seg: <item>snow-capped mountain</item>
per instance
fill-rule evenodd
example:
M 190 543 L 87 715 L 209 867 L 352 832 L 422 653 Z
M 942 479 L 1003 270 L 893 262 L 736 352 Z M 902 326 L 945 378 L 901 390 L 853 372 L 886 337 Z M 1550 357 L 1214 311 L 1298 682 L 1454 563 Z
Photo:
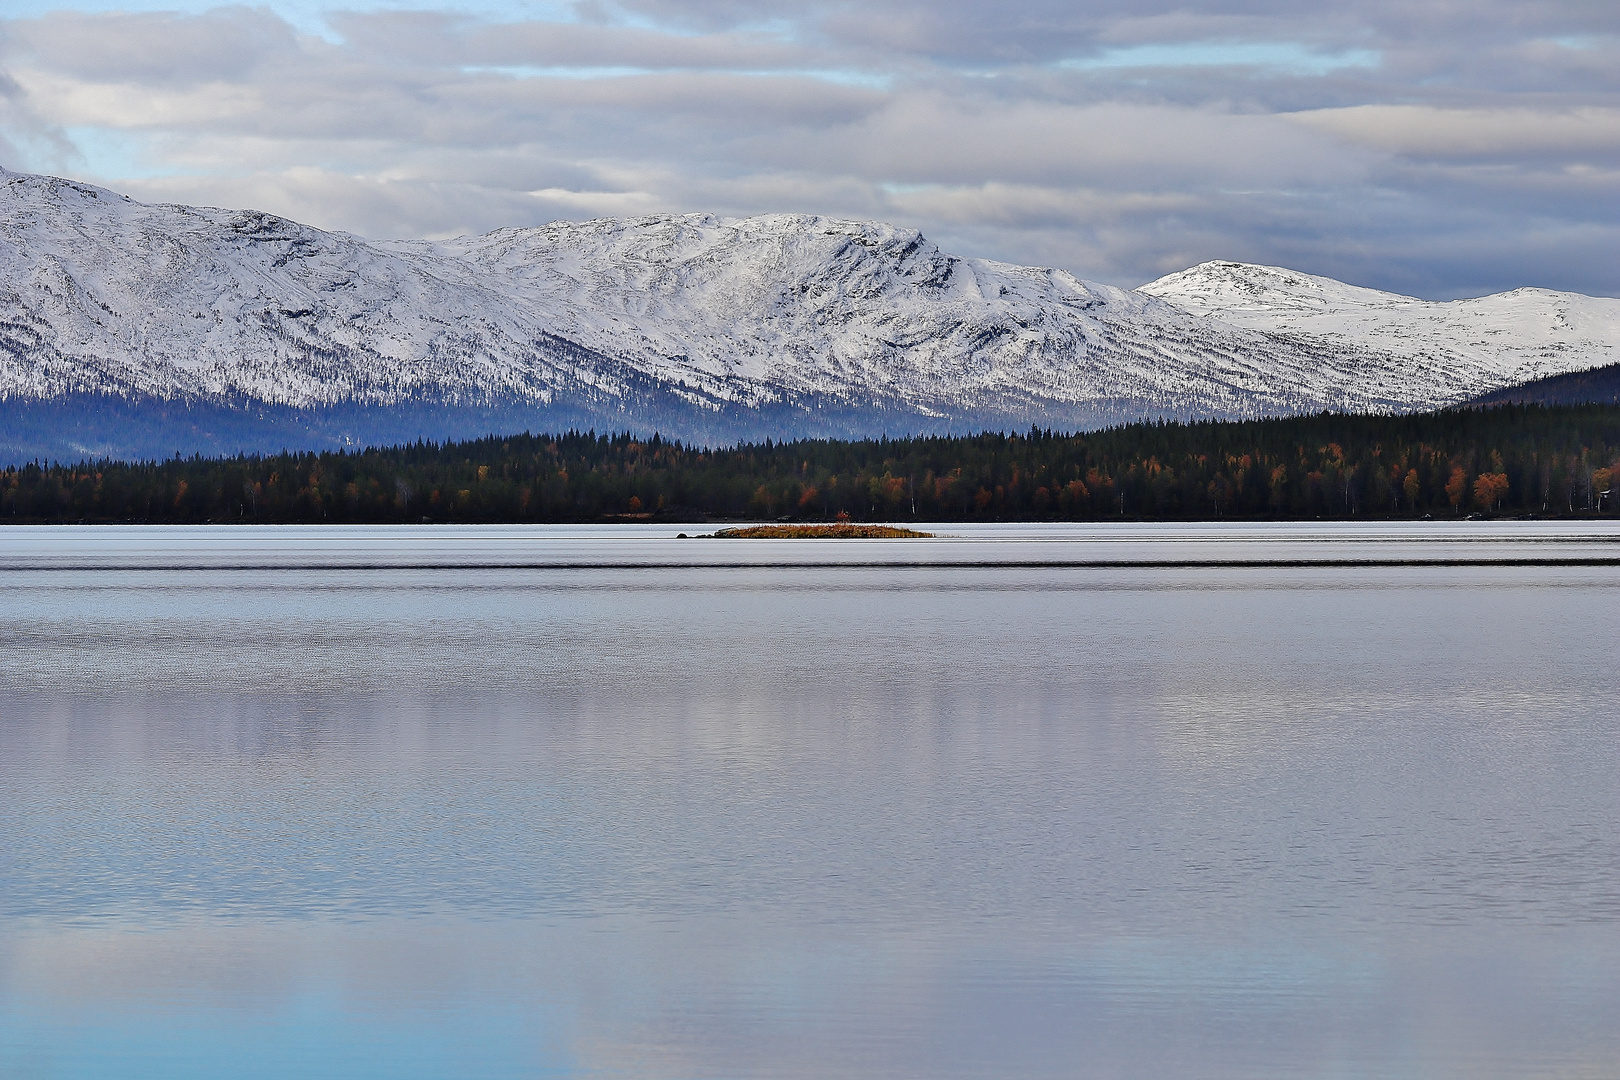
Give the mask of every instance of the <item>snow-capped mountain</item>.
M 1279 346 L 1265 336 L 1212 324 L 1149 296 L 1077 279 L 1065 272 L 952 257 L 914 231 L 876 223 L 779 214 L 736 220 L 690 215 L 549 225 L 436 244 L 387 245 L 469 283 L 488 282 L 518 304 L 544 312 L 554 333 L 670 382 L 683 382 L 721 399 L 757 404 L 788 395 L 818 395 L 851 404 L 877 401 L 924 418 L 995 416 L 1003 423 L 1052 420 L 1086 425 L 1145 415 L 1248 415 L 1328 404 L 1338 407 L 1388 407 L 1404 400 L 1403 387 L 1348 378 L 1366 375 L 1367 357 L 1352 351 Z
M 1319 346 L 1369 348 L 1406 360 L 1413 367 L 1423 366 L 1495 388 L 1620 361 L 1620 300 L 1530 288 L 1470 299 L 1435 302 L 1359 287 L 1282 268 L 1229 262 L 1208 262 L 1143 285 L 1138 290 L 1219 322 Z
M 554 224 L 441 242 L 373 242 L 255 212 L 144 204 L 85 184 L 0 170 L 0 441 L 7 456 L 252 449 L 578 427 L 651 431 L 702 441 L 1041 426 L 1077 428 L 1148 416 L 1250 416 L 1327 409 L 1405 410 L 1455 402 L 1519 379 L 1527 361 L 1438 352 L 1394 332 L 1362 338 L 1247 314 L 1209 315 L 1220 274 L 1200 267 L 1134 292 L 1086 282 L 1059 271 L 949 256 L 912 229 L 789 214 L 727 220 L 698 214 Z M 1591 366 L 1572 332 L 1570 350 L 1537 353 L 1535 375 Z M 1365 291 L 1299 275 L 1347 296 Z

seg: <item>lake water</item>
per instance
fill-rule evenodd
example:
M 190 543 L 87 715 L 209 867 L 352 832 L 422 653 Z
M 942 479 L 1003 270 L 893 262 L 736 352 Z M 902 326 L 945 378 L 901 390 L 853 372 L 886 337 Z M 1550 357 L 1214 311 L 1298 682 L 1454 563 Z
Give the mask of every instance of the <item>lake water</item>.
M 5 1078 L 282 1078 L 1620 1077 L 1620 530 L 1606 525 L 1429 523 L 1400 526 L 939 527 L 948 539 L 862 542 L 673 540 L 677 528 L 45 528 L 0 530 L 0 1069 Z

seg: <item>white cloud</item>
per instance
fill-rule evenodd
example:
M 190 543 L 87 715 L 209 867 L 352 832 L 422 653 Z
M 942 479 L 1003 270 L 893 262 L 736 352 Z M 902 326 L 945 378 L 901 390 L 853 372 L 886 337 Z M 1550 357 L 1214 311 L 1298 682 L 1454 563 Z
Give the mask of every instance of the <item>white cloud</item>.
M 1196 196 L 1181 192 L 1156 193 L 1103 191 L 1071 187 L 1048 187 L 991 182 L 973 186 L 930 186 L 897 190 L 888 195 L 892 205 L 912 218 L 947 222 L 955 225 L 1002 226 L 1019 229 L 1070 228 L 1093 228 L 1129 219 L 1195 210 L 1202 204 Z
M 570 217 L 667 211 L 797 211 L 894 218 L 972 255 L 1049 263 L 1125 285 L 1210 257 L 1254 259 L 1435 295 L 1531 283 L 1617 293 L 1620 270 L 1610 254 L 1568 237 L 1610 236 L 1620 222 L 1611 187 L 1620 156 L 1620 6 L 1564 0 L 1539 3 L 1352 0 L 1326 8 L 1258 0 L 1139 0 L 1128 15 L 1093 0 L 869 0 L 634 0 L 539 4 L 500 0 L 449 9 L 430 0 L 388 0 L 363 14 L 323 9 L 318 0 L 269 0 L 268 7 L 209 7 L 205 0 L 18 0 L 0 22 L 0 152 L 7 167 L 66 172 L 150 198 L 249 205 L 368 235 L 432 236 Z M 1549 236 L 1564 237 L 1564 260 L 1546 258 Z
M 1314 51 L 1294 42 L 1261 42 L 1214 40 L 1126 46 L 1107 49 L 1092 56 L 1063 61 L 1065 66 L 1081 69 L 1185 67 L 1245 67 L 1303 75 L 1322 75 L 1345 68 L 1374 68 L 1380 63 L 1380 54 L 1372 50 L 1356 49 L 1333 52 Z
M 1524 157 L 1567 159 L 1594 155 L 1609 159 L 1620 158 L 1620 107 L 1460 108 L 1414 105 L 1366 105 L 1295 113 L 1287 118 L 1314 129 L 1332 133 L 1363 145 L 1416 158 L 1460 158 L 1512 160 Z

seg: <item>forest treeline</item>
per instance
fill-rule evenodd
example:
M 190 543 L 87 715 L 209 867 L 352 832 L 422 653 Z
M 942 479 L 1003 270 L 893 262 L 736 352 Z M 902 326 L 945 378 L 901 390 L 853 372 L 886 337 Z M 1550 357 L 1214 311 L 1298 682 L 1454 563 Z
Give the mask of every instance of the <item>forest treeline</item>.
M 1611 482 L 1620 472 L 1620 406 L 1508 406 L 1397 417 L 1331 414 L 1240 422 L 1146 422 L 1077 435 L 1042 431 L 855 441 L 807 440 L 707 449 L 654 438 L 582 433 L 497 437 L 446 445 L 423 443 L 384 449 L 136 463 L 34 464 L 0 470 L 0 522 L 555 522 L 650 518 L 751 518 L 808 520 L 1036 520 L 1401 517 L 1529 514 L 1553 516 L 1613 514 Z

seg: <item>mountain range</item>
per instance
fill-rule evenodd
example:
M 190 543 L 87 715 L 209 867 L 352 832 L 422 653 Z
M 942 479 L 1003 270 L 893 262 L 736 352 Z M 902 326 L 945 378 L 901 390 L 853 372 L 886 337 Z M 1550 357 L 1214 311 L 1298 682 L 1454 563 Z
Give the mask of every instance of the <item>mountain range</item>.
M 1532 289 L 1446 303 L 1426 302 L 1272 267 L 1212 261 L 1130 290 L 1080 280 L 1065 272 L 949 255 L 913 229 L 798 214 L 729 219 L 693 214 L 567 222 L 440 241 L 374 241 L 305 226 L 264 212 L 141 203 L 86 183 L 0 171 L 0 458 L 142 457 L 434 440 L 527 430 L 633 430 L 715 445 L 745 439 L 874 435 L 1042 427 L 1077 430 L 1144 418 L 1237 418 L 1319 411 L 1405 411 L 1447 406 L 1523 382 L 1620 362 L 1620 300 Z

